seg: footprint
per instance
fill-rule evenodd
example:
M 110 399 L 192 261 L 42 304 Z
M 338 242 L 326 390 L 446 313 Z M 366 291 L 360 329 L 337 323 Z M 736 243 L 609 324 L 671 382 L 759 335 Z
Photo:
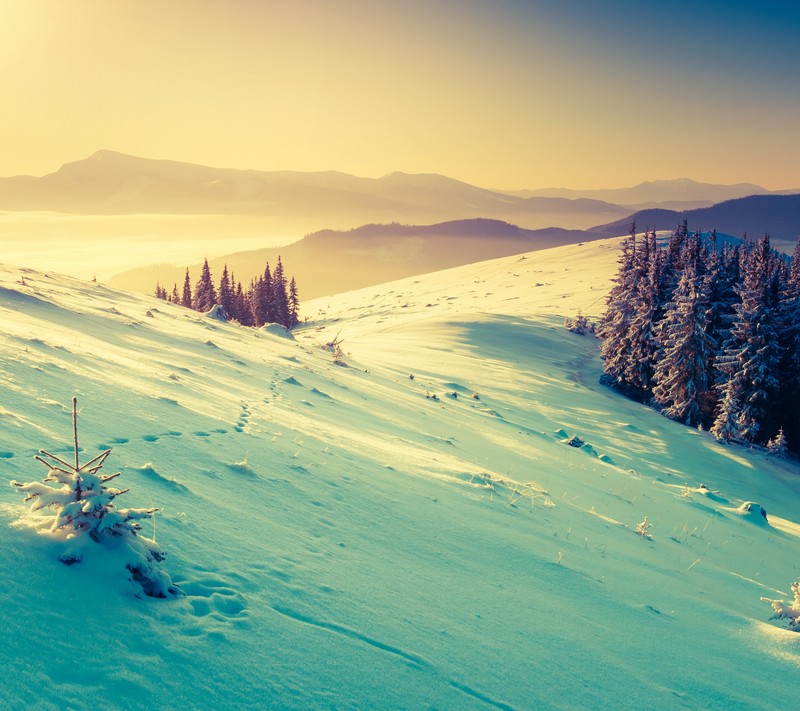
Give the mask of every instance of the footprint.
M 7 451 L 0 451 L 0 458 L 7 459 L 13 458 L 15 456 L 13 452 Z
M 200 437 L 209 437 L 211 436 L 209 432 L 201 431 L 198 431 L 194 432 L 194 435 Z
M 210 616 L 214 618 L 239 618 L 247 615 L 248 604 L 246 599 L 242 594 L 230 587 L 223 581 L 211 579 L 181 582 L 180 587 L 188 598 L 194 615 L 198 617 Z
M 146 435 L 142 437 L 143 440 L 149 442 L 156 442 L 159 440 L 159 436 L 155 435 Z
M 114 444 L 127 444 L 130 440 L 127 438 L 113 438 L 109 441 Z

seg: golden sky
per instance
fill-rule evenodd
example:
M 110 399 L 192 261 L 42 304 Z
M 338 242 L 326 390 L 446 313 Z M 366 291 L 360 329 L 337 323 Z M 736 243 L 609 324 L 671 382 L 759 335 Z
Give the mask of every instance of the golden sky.
M 685 177 L 719 183 L 754 182 L 771 189 L 800 187 L 800 9 L 789 1 L 597 0 L 0 0 L 0 175 L 43 174 L 104 148 L 147 157 L 260 170 L 334 170 L 374 177 L 393 171 L 442 173 L 478 185 L 504 189 L 555 186 L 581 188 L 620 187 L 651 179 Z

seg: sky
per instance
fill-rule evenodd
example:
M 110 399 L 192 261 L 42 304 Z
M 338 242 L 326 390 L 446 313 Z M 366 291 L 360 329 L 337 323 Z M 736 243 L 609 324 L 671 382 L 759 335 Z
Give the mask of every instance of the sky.
M 395 171 L 443 174 L 485 187 L 512 189 L 558 186 L 584 189 L 633 185 L 644 180 L 686 177 L 717 183 L 754 182 L 770 189 L 800 188 L 800 97 L 797 74 L 800 58 L 800 4 L 793 2 L 651 0 L 249 0 L 0 0 L 0 97 L 0 175 L 43 175 L 101 149 L 223 167 L 266 170 L 337 170 L 371 178 Z

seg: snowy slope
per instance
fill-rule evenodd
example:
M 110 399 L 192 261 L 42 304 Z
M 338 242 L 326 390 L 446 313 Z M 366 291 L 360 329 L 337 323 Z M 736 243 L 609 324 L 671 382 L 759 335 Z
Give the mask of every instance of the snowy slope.
M 78 395 L 83 460 L 113 446 L 108 467 L 120 468 L 128 506 L 161 506 L 155 525 L 143 524 L 169 555 L 164 564 L 186 594 L 177 600 L 138 599 L 124 571 L 103 548 L 74 567 L 58 562 L 62 544 L 34 534 L 17 490 L 0 485 L 0 580 L 4 592 L 0 705 L 9 708 L 640 708 L 787 709 L 800 692 L 800 636 L 769 620 L 771 609 L 759 597 L 788 598 L 789 584 L 800 575 L 800 481 L 797 466 L 714 443 L 707 434 L 687 429 L 600 387 L 597 343 L 562 328 L 563 314 L 599 314 L 616 262 L 617 239 L 471 265 L 304 304 L 310 323 L 291 338 L 270 331 L 245 329 L 150 299 L 51 274 L 0 267 L 0 479 L 38 480 L 45 471 L 31 457 L 40 448 L 70 453 L 70 397 Z M 747 500 L 762 503 L 770 523 L 736 511 Z M 344 351 L 343 365 L 321 346 L 339 337 Z M 562 441 L 575 434 L 592 448 L 572 448 Z M 647 515 L 652 541 L 634 532 Z

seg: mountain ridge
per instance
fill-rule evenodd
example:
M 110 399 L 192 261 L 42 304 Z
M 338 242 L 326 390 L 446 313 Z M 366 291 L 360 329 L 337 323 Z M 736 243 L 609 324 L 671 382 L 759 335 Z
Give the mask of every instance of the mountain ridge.
M 412 174 L 396 171 L 377 178 L 363 178 L 336 171 L 262 171 L 212 167 L 178 161 L 149 159 L 103 149 L 82 160 L 69 162 L 47 175 L 32 179 L 0 178 L 0 210 L 17 211 L 45 210 L 87 214 L 215 214 L 260 215 L 281 223 L 290 222 L 305 231 L 327 227 L 348 227 L 354 224 L 391 221 L 426 222 L 475 217 L 515 220 L 532 229 L 556 224 L 576 228 L 628 214 L 629 209 L 601 201 L 566 201 L 562 198 L 527 198 L 505 194 L 434 173 Z
M 683 211 L 652 209 L 637 212 L 622 220 L 591 228 L 592 232 L 603 234 L 607 237 L 614 236 L 627 232 L 632 221 L 636 222 L 638 230 L 653 229 L 672 229 L 685 218 L 691 230 L 716 230 L 738 237 L 749 236 L 756 239 L 766 232 L 779 247 L 785 250 L 794 245 L 800 235 L 800 194 L 750 196 L 727 200 L 709 207 Z
M 677 178 L 645 181 L 629 187 L 580 190 L 581 189 L 549 188 L 517 191 L 513 193 L 522 196 L 535 196 L 562 197 L 575 199 L 581 197 L 594 198 L 637 209 L 662 206 L 666 203 L 680 204 L 679 209 L 690 209 L 694 207 L 701 207 L 731 199 L 759 194 L 784 194 L 796 192 L 800 190 L 783 190 L 771 191 L 759 185 L 750 183 L 721 184 L 700 182 L 689 178 Z M 707 203 L 703 205 L 690 206 L 691 202 Z

